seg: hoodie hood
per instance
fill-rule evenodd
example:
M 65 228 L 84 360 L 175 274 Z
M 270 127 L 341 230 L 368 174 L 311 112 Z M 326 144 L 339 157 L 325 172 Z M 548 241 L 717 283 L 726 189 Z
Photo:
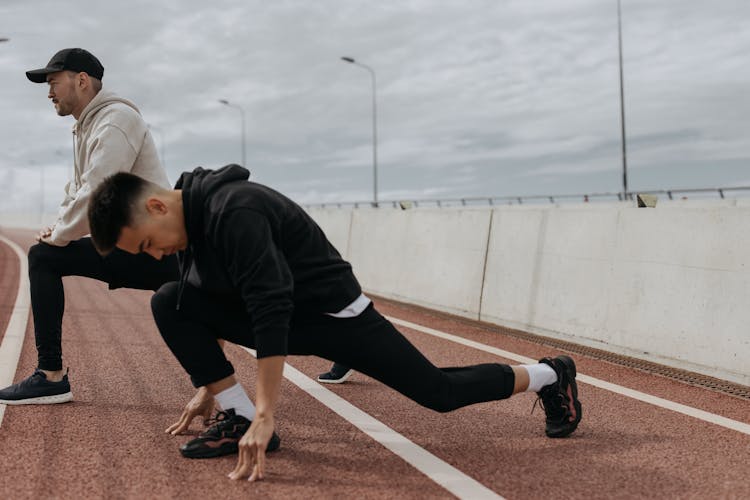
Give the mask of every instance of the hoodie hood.
M 95 96 L 84 109 L 74 126 L 75 133 L 78 134 L 88 126 L 91 120 L 99 110 L 108 105 L 115 103 L 121 103 L 131 108 L 140 114 L 139 110 L 133 102 L 127 99 L 121 97 L 110 91 L 102 89 Z
M 189 243 L 194 235 L 199 235 L 203 225 L 203 202 L 207 196 L 220 186 L 230 182 L 247 181 L 250 175 L 248 170 L 236 164 L 230 164 L 216 170 L 205 169 L 199 166 L 191 172 L 182 173 L 176 184 L 174 189 L 182 189 L 183 207 L 186 227 Z
M 205 169 L 199 166 L 191 172 L 183 172 L 175 185 L 175 189 L 182 189 L 183 210 L 188 242 L 187 250 L 178 253 L 178 260 L 180 265 L 181 277 L 178 289 L 177 309 L 179 310 L 182 293 L 192 266 L 194 252 L 192 242 L 200 239 L 204 224 L 204 201 L 214 190 L 227 183 L 239 181 L 248 181 L 250 174 L 248 170 L 236 164 L 230 164 L 216 170 Z

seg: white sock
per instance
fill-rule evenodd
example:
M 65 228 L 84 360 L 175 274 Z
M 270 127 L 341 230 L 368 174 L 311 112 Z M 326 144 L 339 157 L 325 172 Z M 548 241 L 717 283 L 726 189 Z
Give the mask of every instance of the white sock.
M 250 420 L 254 419 L 256 412 L 255 406 L 239 383 L 236 384 L 213 396 L 222 410 L 234 409 L 236 415 L 241 415 Z
M 519 365 L 526 369 L 529 375 L 529 385 L 525 392 L 539 392 L 543 387 L 557 382 L 557 375 L 553 368 L 544 363 L 536 363 L 538 364 L 524 365 Z

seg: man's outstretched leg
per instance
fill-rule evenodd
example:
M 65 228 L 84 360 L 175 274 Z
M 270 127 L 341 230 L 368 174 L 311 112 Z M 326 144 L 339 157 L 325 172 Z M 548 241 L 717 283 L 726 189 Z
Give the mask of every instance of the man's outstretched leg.
M 565 437 L 576 429 L 581 417 L 581 405 L 577 398 L 576 372 L 574 362 L 567 356 L 541 359 L 539 364 L 512 366 L 494 363 L 452 368 L 438 368 L 428 360 L 389 322 L 371 307 L 355 318 L 342 319 L 319 315 L 293 318 L 288 348 L 292 354 L 313 354 L 342 363 L 382 382 L 422 405 L 440 412 L 445 412 L 476 403 L 504 399 L 520 392 L 536 392 L 546 413 L 546 434 L 550 437 Z

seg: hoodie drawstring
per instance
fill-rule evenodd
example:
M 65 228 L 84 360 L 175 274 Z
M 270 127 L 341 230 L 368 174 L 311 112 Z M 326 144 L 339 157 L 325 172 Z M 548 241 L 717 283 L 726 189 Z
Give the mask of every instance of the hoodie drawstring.
M 184 259 L 180 262 L 181 272 L 181 277 L 178 286 L 178 293 L 176 306 L 176 310 L 179 311 L 180 309 L 181 300 L 186 283 L 189 272 L 192 265 L 192 250 L 189 245 L 185 252 Z

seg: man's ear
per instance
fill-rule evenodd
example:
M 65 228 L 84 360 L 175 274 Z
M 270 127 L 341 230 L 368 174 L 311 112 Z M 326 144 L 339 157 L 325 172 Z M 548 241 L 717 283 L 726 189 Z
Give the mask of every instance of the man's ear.
M 75 82 L 78 87 L 78 88 L 83 89 L 89 86 L 90 86 L 90 81 L 88 77 L 88 74 L 84 72 L 80 72 L 75 75 Z
M 146 208 L 147 212 L 151 215 L 163 215 L 168 213 L 168 208 L 166 204 L 160 199 L 156 197 L 149 197 L 146 201 Z

